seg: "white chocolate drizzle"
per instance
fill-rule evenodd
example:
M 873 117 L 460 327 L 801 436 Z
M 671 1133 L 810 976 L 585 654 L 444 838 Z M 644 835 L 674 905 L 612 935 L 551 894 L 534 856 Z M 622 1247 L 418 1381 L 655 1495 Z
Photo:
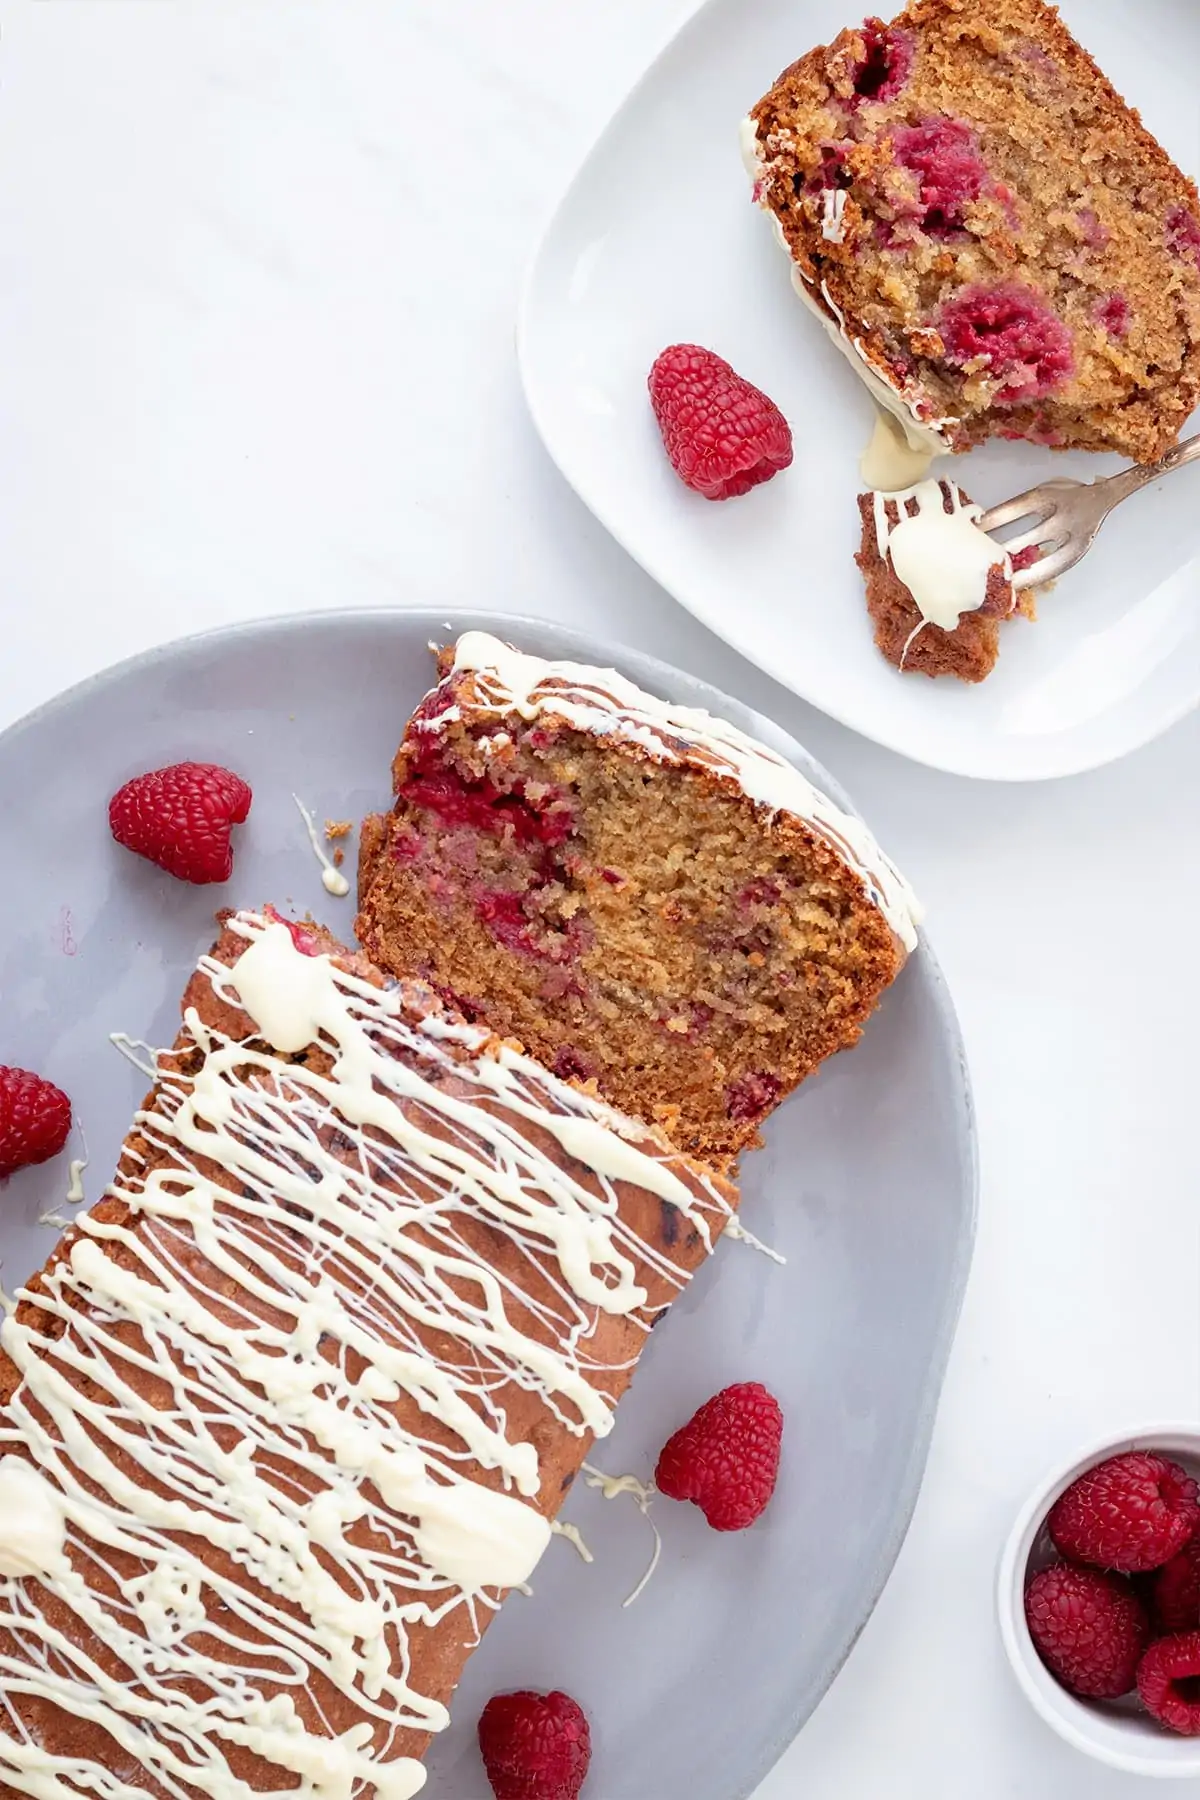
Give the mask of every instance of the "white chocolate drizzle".
M 915 950 L 922 909 L 915 895 L 861 820 L 845 813 L 783 757 L 730 724 L 700 710 L 663 701 L 642 690 L 618 672 L 565 661 L 548 661 L 513 649 L 487 633 L 472 630 L 457 640 L 453 671 L 471 670 L 476 676 L 473 704 L 502 716 L 514 713 L 528 721 L 548 712 L 581 732 L 636 744 L 659 763 L 694 763 L 735 782 L 747 798 L 774 814 L 790 814 L 819 833 L 862 881 L 863 890 L 907 950 Z M 460 715 L 454 705 L 415 724 L 433 734 Z
M 931 458 L 951 449 L 949 435 L 960 421 L 954 416 L 934 417 L 929 402 L 913 390 L 905 390 L 882 371 L 868 355 L 863 342 L 849 331 L 843 314 L 833 300 L 826 283 L 819 284 L 824 307 L 812 290 L 816 284 L 793 258 L 791 247 L 770 202 L 770 157 L 758 136 L 756 121 L 749 115 L 740 123 L 739 141 L 743 163 L 754 184 L 754 198 L 771 220 L 777 241 L 792 262 L 792 283 L 799 298 L 812 311 L 878 403 L 892 413 L 903 426 L 913 450 L 925 450 Z M 846 190 L 829 190 L 822 194 L 822 237 L 828 242 L 842 242 Z
M 322 844 L 312 815 L 294 792 L 292 797 L 304 823 L 312 850 L 322 870 L 321 879 L 326 892 L 335 897 L 345 897 L 351 891 L 348 880 L 330 859 Z
M 844 315 L 834 300 L 825 281 L 820 282 L 821 304 L 813 290 L 814 284 L 798 264 L 793 263 L 792 282 L 796 294 L 822 325 L 830 339 L 843 355 L 876 402 L 893 414 L 903 429 L 910 446 L 916 451 L 925 450 L 931 458 L 947 453 L 951 447 L 949 434 L 958 422 L 954 417 L 936 418 L 929 416 L 928 404 L 890 381 L 870 358 L 862 341 L 849 331 Z
M 822 198 L 822 236 L 827 242 L 842 243 L 844 236 L 844 215 L 847 199 L 846 189 L 825 189 Z
M 910 593 L 924 621 L 953 632 L 965 613 L 977 611 L 986 601 L 990 570 L 998 567 L 1010 583 L 1013 572 L 1010 556 L 977 525 L 983 509 L 967 501 L 958 485 L 948 480 L 929 480 L 895 493 L 874 493 L 875 532 L 880 558 L 890 558 L 897 577 Z M 889 519 L 889 504 L 898 512 L 895 525 Z
M 781 1267 L 786 1267 L 788 1258 L 765 1243 L 743 1226 L 738 1219 L 734 1218 L 729 1221 L 724 1234 L 729 1239 L 743 1243 L 749 1248 L 761 1254 Z
M 60 1209 L 64 1206 L 77 1206 L 85 1201 L 85 1193 L 82 1177 L 89 1164 L 86 1142 L 80 1127 L 83 1155 L 70 1161 L 68 1168 L 68 1186 L 62 1201 L 50 1209 L 38 1215 L 38 1223 L 54 1227 L 60 1231 L 67 1229 L 72 1222 L 70 1217 Z
M 552 1525 L 553 1534 L 567 1541 L 572 1545 L 583 1562 L 589 1565 L 593 1564 L 595 1560 L 578 1527 L 573 1524 L 556 1520 Z
M 623 1609 L 635 1603 L 656 1571 L 661 1556 L 662 1544 L 661 1535 L 650 1510 L 653 1497 L 657 1490 L 653 1485 L 644 1483 L 631 1474 L 610 1476 L 584 1462 L 582 1467 L 587 1485 L 599 1491 L 607 1502 L 625 1495 L 633 1497 L 640 1511 L 652 1528 L 654 1547 L 650 1563 L 638 1583 L 622 1603 Z
M 110 1033 L 110 1042 L 128 1062 L 149 1080 L 154 1081 L 157 1073 L 156 1051 L 142 1040 L 133 1038 L 122 1032 Z
M 107 1206 L 79 1219 L 37 1287 L 8 1302 L 0 1342 L 21 1378 L 0 1420 L 0 1780 L 38 1800 L 144 1800 L 146 1774 L 173 1800 L 198 1790 L 214 1800 L 252 1800 L 225 1752 L 238 1745 L 295 1777 L 278 1792 L 302 1800 L 411 1800 L 425 1782 L 422 1764 L 393 1750 L 398 1730 L 441 1730 L 447 1709 L 414 1685 L 409 1633 L 465 1611 L 468 1637 L 508 1587 L 524 1585 L 550 1539 L 535 1444 L 509 1440 L 504 1391 L 531 1391 L 575 1437 L 608 1433 L 615 1401 L 604 1385 L 621 1370 L 591 1360 L 589 1334 L 603 1311 L 650 1329 L 646 1279 L 675 1292 L 688 1275 L 622 1220 L 616 1181 L 633 1181 L 716 1238 L 731 1212 L 726 1189 L 662 1150 L 648 1133 L 509 1049 L 497 1058 L 482 1031 L 415 1011 L 410 990 L 376 988 L 323 956 L 302 955 L 285 925 L 242 914 L 230 922 L 247 946 L 232 966 L 207 956 L 199 965 L 217 1001 L 247 1013 L 269 1052 L 186 1011 L 193 1052 L 162 1056 L 155 1104 L 136 1119 L 149 1154 L 126 1157 Z M 21 1719 L 22 1698 L 51 1704 L 106 1733 L 115 1749 L 103 1762 L 46 1747 Z M 475 1247 L 481 1227 L 507 1238 L 519 1254 L 503 1274 Z M 358 1721 L 340 1733 L 327 1723 L 320 1694 L 340 1695 Z M 551 1154 L 553 1143 L 597 1153 L 590 1170 Z M 434 1358 L 428 1333 L 454 1347 Z

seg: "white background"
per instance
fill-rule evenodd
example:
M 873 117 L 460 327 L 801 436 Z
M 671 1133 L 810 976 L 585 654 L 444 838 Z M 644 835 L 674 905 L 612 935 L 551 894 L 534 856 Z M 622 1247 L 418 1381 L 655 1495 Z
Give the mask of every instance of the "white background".
M 0 725 L 102 665 L 182 632 L 270 612 L 358 604 L 469 604 L 548 614 L 652 651 L 733 691 L 795 732 L 845 782 L 920 892 L 962 1016 L 977 1089 L 984 1175 L 978 1252 L 921 1502 L 897 1571 L 843 1675 L 761 1793 L 761 1800 L 1123 1800 L 1150 1785 L 1085 1763 L 1032 1717 L 1004 1668 L 993 1620 L 993 1565 L 1015 1511 L 1043 1470 L 1090 1436 L 1154 1417 L 1200 1417 L 1200 1095 L 1192 1036 L 1200 993 L 1200 720 L 1110 770 L 1047 787 L 988 787 L 930 773 L 861 741 L 796 701 L 705 633 L 610 542 L 549 465 L 522 408 L 511 341 L 522 270 L 567 175 L 620 97 L 688 8 L 677 0 L 262 0 L 18 0 L 0 6 Z M 20 845 L 4 845 L 7 880 L 20 880 Z

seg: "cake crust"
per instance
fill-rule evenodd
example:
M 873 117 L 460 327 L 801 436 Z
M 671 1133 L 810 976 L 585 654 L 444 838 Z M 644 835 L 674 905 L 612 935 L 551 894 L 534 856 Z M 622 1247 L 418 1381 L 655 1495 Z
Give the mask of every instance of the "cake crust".
M 126 1143 L 115 1188 L 65 1236 L 4 1327 L 0 1365 L 0 1560 L 27 1544 L 25 1578 L 0 1580 L 0 1791 L 38 1793 L 36 1770 L 100 1772 L 158 1800 L 284 1791 L 407 1800 L 423 1783 L 419 1762 L 471 1651 L 504 1595 L 491 1576 L 538 1551 L 596 1432 L 605 1432 L 651 1326 L 710 1251 L 737 1202 L 728 1183 L 458 1019 L 417 983 L 392 984 L 317 928 L 236 915 L 187 987 L 185 1026 Z M 288 1036 L 307 992 L 321 1028 Z M 44 1660 L 46 1631 L 62 1646 Z
M 751 112 L 756 191 L 793 261 L 796 287 L 911 431 L 931 444 L 961 451 L 994 435 L 1123 454 L 1146 463 L 1164 456 L 1200 399 L 1200 195 L 1044 0 L 998 0 L 983 12 L 966 0 L 915 0 L 888 25 L 875 18 L 793 63 Z

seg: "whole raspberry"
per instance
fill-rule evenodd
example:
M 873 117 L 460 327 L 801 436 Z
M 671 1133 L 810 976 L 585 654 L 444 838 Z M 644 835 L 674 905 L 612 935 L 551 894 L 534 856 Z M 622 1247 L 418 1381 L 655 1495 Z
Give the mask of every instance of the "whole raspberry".
M 790 465 L 793 458 L 792 434 L 786 419 L 772 401 L 714 353 L 697 345 L 679 344 L 665 349 L 652 366 L 648 383 L 652 405 L 672 467 L 688 487 L 713 501 L 742 496 Z
M 1154 1452 L 1136 1451 L 1111 1458 L 1080 1477 L 1057 1501 L 1047 1521 L 1052 1540 L 1064 1556 L 1103 1568 L 1131 1572 L 1151 1570 L 1162 1566 L 1181 1550 L 1200 1523 L 1197 1483 L 1180 1467 Z
M 1137 1682 L 1139 1694 L 1148 1711 L 1163 1724 L 1183 1735 L 1200 1736 L 1200 1629 L 1159 1639 L 1149 1646 L 1139 1664 Z
M 1139 1661 L 1150 1634 L 1148 1617 L 1131 1584 L 1122 1577 L 1058 1562 L 1035 1576 L 1025 1593 L 1025 1612 L 1030 1634 L 1042 1659 L 1058 1681 L 1077 1694 L 1100 1698 L 1115 1698 L 1130 1692 L 1135 1684 Z
M 253 800 L 249 786 L 234 773 L 218 765 L 184 762 L 136 777 L 119 790 L 109 804 L 110 829 L 117 842 L 185 881 L 197 884 L 225 882 L 233 872 L 230 827 L 245 822 Z
M 479 1746 L 496 1800 L 576 1800 L 587 1774 L 591 1753 L 588 1719 L 577 1702 L 558 1690 L 543 1695 L 529 1690 L 495 1696 L 486 1704 L 478 1724 Z
M 1155 1622 L 1161 1632 L 1176 1633 L 1200 1629 L 1200 1537 L 1193 1537 L 1181 1552 L 1164 1565 L 1154 1576 L 1151 1592 Z
M 64 1147 L 71 1125 L 71 1106 L 68 1097 L 58 1087 L 32 1072 L 16 1067 L 0 1066 L 0 1179 L 6 1178 L 22 1167 L 41 1163 L 58 1154 Z
M 668 1440 L 658 1459 L 654 1481 L 661 1492 L 672 1499 L 693 1501 L 703 1512 L 710 1526 L 719 1531 L 741 1530 L 751 1525 L 762 1514 L 774 1491 L 779 1466 L 783 1421 L 782 1411 L 773 1396 L 759 1383 L 740 1383 L 726 1388 L 704 1403 L 690 1420 Z

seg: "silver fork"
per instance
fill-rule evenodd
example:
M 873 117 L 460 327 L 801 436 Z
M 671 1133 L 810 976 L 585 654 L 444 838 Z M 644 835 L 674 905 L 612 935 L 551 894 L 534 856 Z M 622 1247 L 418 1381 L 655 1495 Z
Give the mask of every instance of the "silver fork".
M 988 534 L 1030 518 L 1034 522 L 1024 533 L 1003 543 L 1003 549 L 1012 556 L 1031 546 L 1047 546 L 1033 566 L 1015 574 L 1013 588 L 1019 591 L 1055 580 L 1074 566 L 1085 556 L 1112 510 L 1135 492 L 1200 458 L 1200 435 L 1177 446 L 1154 466 L 1135 466 L 1103 480 L 1085 483 L 1063 478 L 1052 479 L 984 513 L 976 523 Z

